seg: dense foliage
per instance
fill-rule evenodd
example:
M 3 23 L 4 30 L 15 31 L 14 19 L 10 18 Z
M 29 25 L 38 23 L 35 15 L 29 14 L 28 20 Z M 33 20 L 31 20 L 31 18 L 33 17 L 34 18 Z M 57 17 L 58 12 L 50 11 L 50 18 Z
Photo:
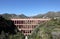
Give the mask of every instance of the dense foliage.
M 1 15 L 0 17 L 0 39 L 14 39 L 12 38 L 18 39 L 16 38 L 20 39 L 24 39 L 24 35 L 20 32 L 18 30 L 16 26 L 14 25 L 13 21 L 4 19 Z

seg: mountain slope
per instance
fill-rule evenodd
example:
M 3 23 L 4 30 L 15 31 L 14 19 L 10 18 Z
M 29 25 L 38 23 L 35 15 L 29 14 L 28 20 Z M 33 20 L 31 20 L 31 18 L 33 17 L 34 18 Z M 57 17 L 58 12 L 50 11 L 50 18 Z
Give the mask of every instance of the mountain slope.
M 52 11 L 48 12 L 44 14 L 40 15 L 42 14 L 36 15 L 38 16 L 33 16 L 33 18 L 47 18 L 48 17 L 49 18 L 60 17 L 60 12 L 50 12 Z
M 17 14 L 12 14 L 4 13 L 6 14 L 1 14 L 4 18 L 8 19 L 15 18 L 60 18 L 60 12 L 56 12 L 50 11 L 44 14 L 37 14 L 39 15 L 29 17 L 24 15 L 25 14 L 15 15 Z
M 18 15 L 14 14 L 10 14 L 6 13 L 4 14 L 0 14 L 1 15 L 6 19 L 17 18 L 29 18 L 23 14 Z

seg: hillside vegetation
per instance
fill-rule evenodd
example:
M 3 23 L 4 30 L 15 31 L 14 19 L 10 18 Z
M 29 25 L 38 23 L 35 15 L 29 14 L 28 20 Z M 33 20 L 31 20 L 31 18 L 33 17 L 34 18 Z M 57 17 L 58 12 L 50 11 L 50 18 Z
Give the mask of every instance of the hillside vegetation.
M 29 36 L 29 39 L 60 39 L 60 19 L 53 19 L 45 23 L 40 24 L 39 27 L 36 28 L 33 32 L 31 36 Z

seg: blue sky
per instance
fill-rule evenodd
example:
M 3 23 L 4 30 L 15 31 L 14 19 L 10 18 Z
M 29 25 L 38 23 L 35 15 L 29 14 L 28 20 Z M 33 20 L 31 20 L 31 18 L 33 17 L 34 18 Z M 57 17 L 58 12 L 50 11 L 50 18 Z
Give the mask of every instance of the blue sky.
M 43 14 L 49 11 L 60 11 L 60 0 L 0 0 L 0 14 L 6 13 L 13 14 L 17 14 L 17 15 L 21 14 L 25 14 L 27 16 L 33 16 L 39 14 Z

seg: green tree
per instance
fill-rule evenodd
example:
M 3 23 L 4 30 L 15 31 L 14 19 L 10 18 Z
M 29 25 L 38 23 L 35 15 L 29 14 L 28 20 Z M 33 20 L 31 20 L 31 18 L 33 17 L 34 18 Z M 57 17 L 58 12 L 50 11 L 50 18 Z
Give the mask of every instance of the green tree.
M 20 38 L 23 39 L 24 38 L 24 35 L 22 33 L 18 31 L 17 27 L 14 25 L 13 21 L 10 20 L 7 20 L 1 16 L 0 16 L 0 39 L 13 39 L 14 37 L 15 39 L 20 39 Z M 19 33 L 18 32 L 19 32 Z

